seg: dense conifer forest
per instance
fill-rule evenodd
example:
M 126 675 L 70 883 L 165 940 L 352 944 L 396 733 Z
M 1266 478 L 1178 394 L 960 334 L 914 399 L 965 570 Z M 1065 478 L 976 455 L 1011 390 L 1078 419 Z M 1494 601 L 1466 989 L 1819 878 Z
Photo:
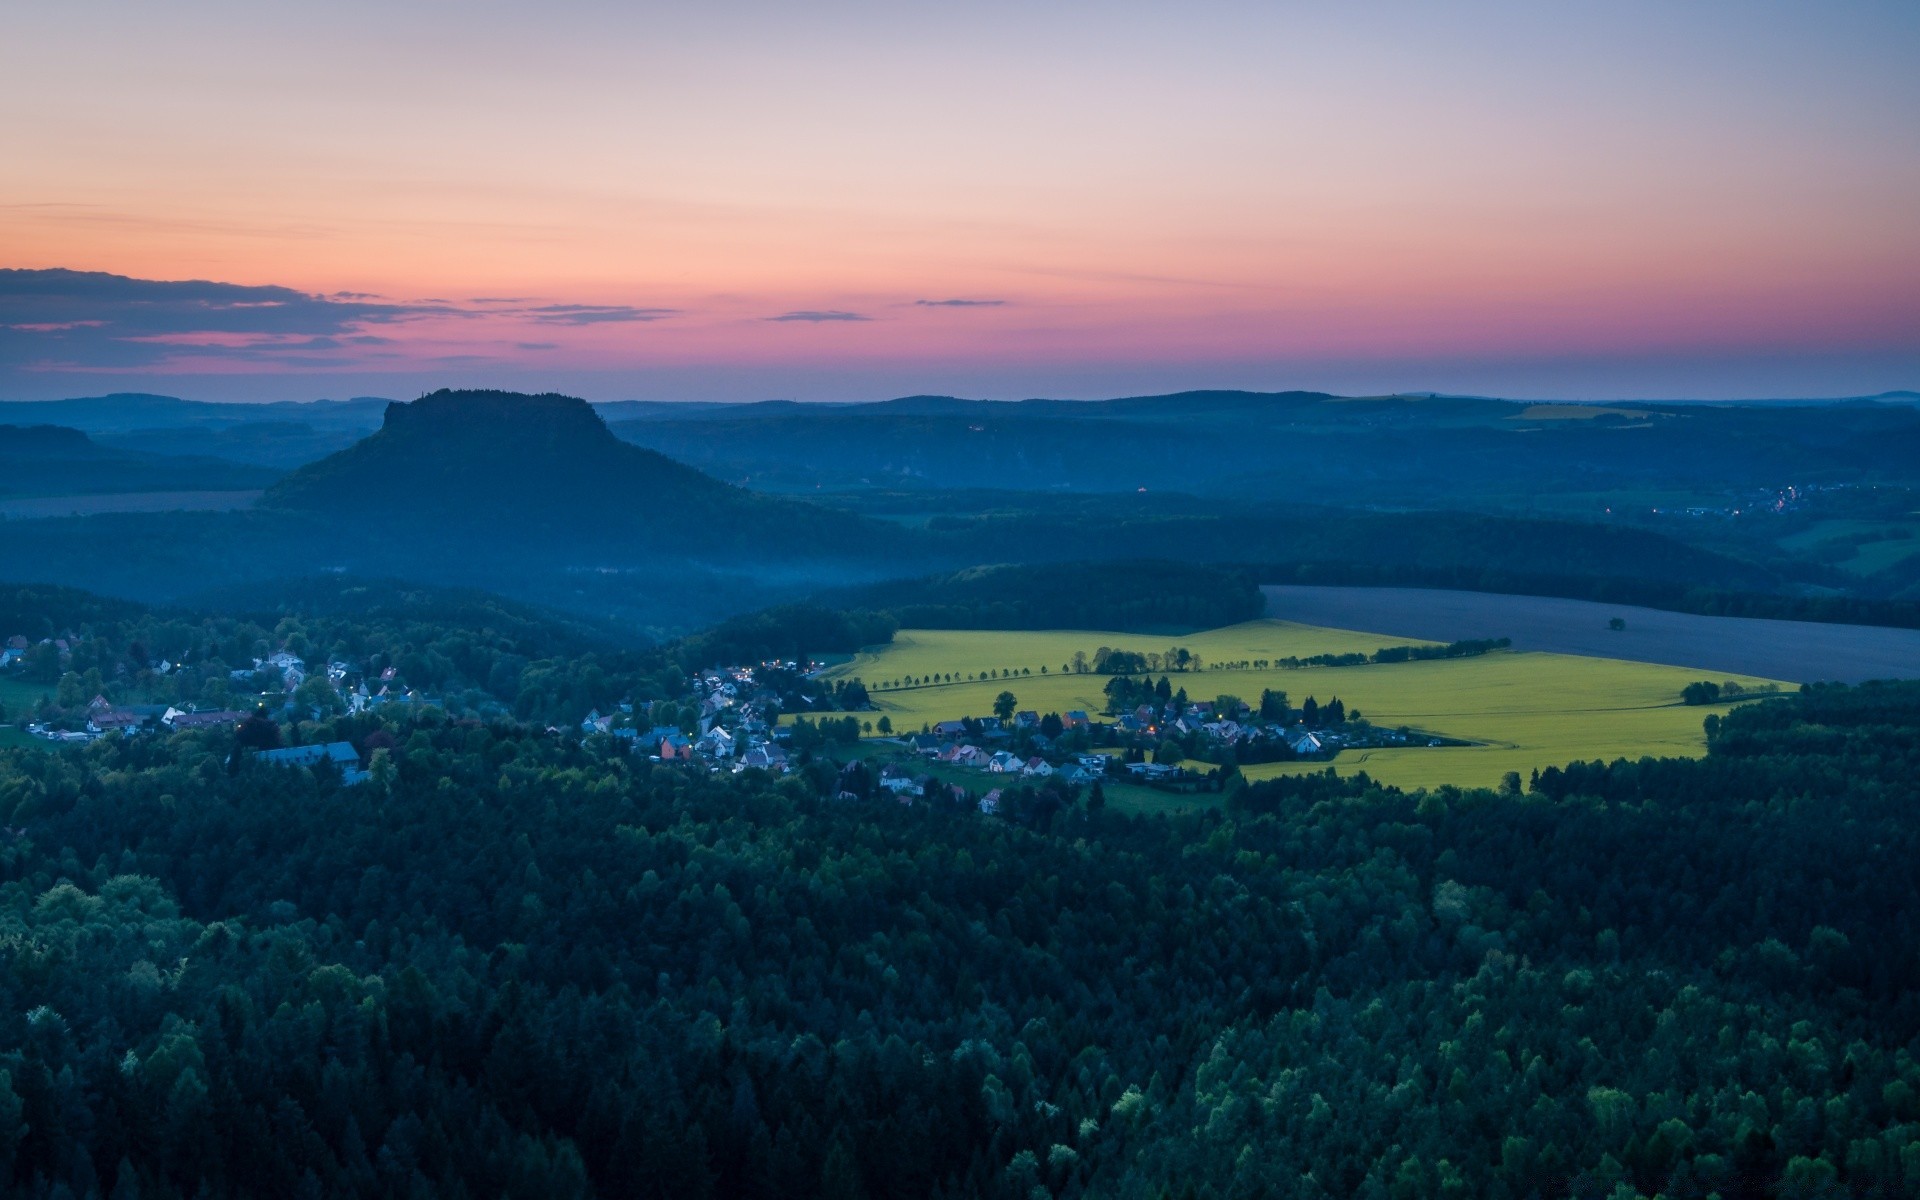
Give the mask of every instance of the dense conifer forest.
M 1497 791 L 1405 793 L 1326 775 L 1250 786 L 1229 772 L 1217 810 L 1135 818 L 1058 784 L 1012 790 L 996 816 L 967 804 L 852 797 L 831 746 L 803 755 L 793 775 L 720 775 L 656 764 L 543 722 L 594 693 L 670 692 L 682 676 L 673 653 L 588 650 L 503 610 L 486 633 L 338 617 L 225 630 L 234 640 L 408 646 L 393 661 L 457 685 L 515 674 L 512 703 L 459 719 L 434 706 L 301 723 L 296 736 L 380 748 L 371 782 L 345 788 L 331 771 L 259 766 L 218 729 L 0 754 L 0 1180 L 23 1196 L 834 1196 L 1898 1197 L 1920 1188 L 1920 906 L 1912 780 L 1920 764 L 1920 685 L 1827 689 L 1751 704 L 1712 722 L 1707 760 L 1571 765 Z M 101 636 L 212 641 L 220 629 L 100 606 Z M 15 617 L 46 597 L 12 594 Z

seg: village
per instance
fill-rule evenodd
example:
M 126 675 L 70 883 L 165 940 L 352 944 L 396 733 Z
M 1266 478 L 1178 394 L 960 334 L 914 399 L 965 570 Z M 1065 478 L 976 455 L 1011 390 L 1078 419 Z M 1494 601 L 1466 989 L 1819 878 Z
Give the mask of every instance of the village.
M 1178 793 L 1207 789 L 1230 767 L 1252 762 L 1329 761 L 1345 748 L 1435 746 L 1453 743 L 1407 729 L 1377 729 L 1335 698 L 1322 706 L 1310 697 L 1295 709 L 1283 693 L 1265 692 L 1256 706 L 1232 697 L 1195 701 L 1162 680 L 1117 676 L 1108 684 L 1109 711 L 1096 716 L 1079 709 L 1054 714 L 1019 708 L 1012 692 L 999 695 L 994 715 L 943 720 L 925 725 L 918 733 L 895 730 L 886 713 L 873 718 L 866 687 L 846 680 L 836 701 L 858 698 L 859 706 L 832 707 L 823 695 L 768 686 L 768 678 L 812 680 L 822 665 L 772 662 L 707 669 L 690 680 L 698 708 L 697 727 L 648 725 L 630 710 L 589 714 L 580 731 L 622 739 L 653 761 L 734 772 L 757 768 L 783 774 L 820 749 L 868 766 L 872 779 L 853 773 L 843 794 L 856 799 L 877 791 L 905 803 L 937 798 L 997 811 L 1008 789 L 1020 785 L 1089 790 L 1115 783 Z
M 319 719 L 330 714 L 371 712 L 388 706 L 430 706 L 439 700 L 398 683 L 394 667 L 371 671 L 337 659 L 312 668 L 300 657 L 284 650 L 253 660 L 252 666 L 226 671 L 230 700 L 227 705 L 209 706 L 191 703 L 116 703 L 106 698 L 104 681 L 77 676 L 68 668 L 84 640 L 74 635 L 32 641 L 16 633 L 0 649 L 0 679 L 20 677 L 32 655 L 46 656 L 58 687 L 41 707 L 52 710 L 44 718 L 23 720 L 20 727 L 31 737 L 54 743 L 82 743 L 110 736 L 234 726 L 264 706 L 279 719 Z M 179 668 L 163 658 L 146 664 L 154 676 L 165 679 Z M 84 704 L 66 691 L 92 682 L 100 686 Z M 242 696 L 253 700 L 244 710 L 234 705 Z
M 1284 693 L 1266 691 L 1255 704 L 1227 696 L 1195 701 L 1163 677 L 1116 675 L 1106 684 L 1107 710 L 1097 715 L 1079 709 L 1056 713 L 1020 708 L 1012 691 L 1000 693 L 992 715 L 942 720 L 913 731 L 896 730 L 859 680 L 826 680 L 824 662 L 771 661 L 709 667 L 693 672 L 681 697 L 638 704 L 625 700 L 586 712 L 574 729 L 548 725 L 547 732 L 670 765 L 726 773 L 760 770 L 783 775 L 819 757 L 862 763 L 847 779 L 846 794 L 860 798 L 880 793 L 906 804 L 937 798 L 995 813 L 1010 789 L 1021 786 L 1069 794 L 1117 785 L 1175 793 L 1211 790 L 1231 767 L 1273 761 L 1325 762 L 1348 748 L 1444 744 L 1426 734 L 1376 728 L 1335 700 L 1290 705 Z M 15 713 L 26 736 L 55 744 L 240 726 L 251 718 L 291 725 L 334 717 L 442 707 L 442 700 L 407 686 L 392 667 L 334 659 L 312 664 L 285 648 L 224 671 L 223 704 L 113 702 L 107 692 L 126 693 L 70 670 L 83 641 L 72 635 L 33 642 L 17 634 L 5 642 L 0 679 L 21 678 L 30 664 L 59 681 L 53 695 L 43 695 L 31 719 Z M 262 762 L 334 770 L 347 785 L 365 780 L 369 763 L 347 742 L 255 748 Z M 179 667 L 158 659 L 146 664 L 154 679 L 164 680 Z M 504 705 L 488 700 L 477 718 L 511 718 Z

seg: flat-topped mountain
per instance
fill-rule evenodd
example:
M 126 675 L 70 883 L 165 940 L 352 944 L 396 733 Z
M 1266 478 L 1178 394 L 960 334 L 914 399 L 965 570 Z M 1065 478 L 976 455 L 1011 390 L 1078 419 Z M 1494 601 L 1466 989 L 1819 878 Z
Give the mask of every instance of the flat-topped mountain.
M 586 401 L 564 395 L 442 390 L 410 403 L 391 403 L 381 429 L 353 446 L 293 472 L 268 491 L 259 504 L 264 510 L 368 519 L 389 528 L 427 526 L 450 537 L 520 538 L 533 533 L 553 544 L 610 546 L 637 542 L 654 547 L 701 547 L 714 552 L 758 544 L 778 558 L 797 552 L 832 555 L 875 538 L 885 541 L 893 529 L 856 515 L 748 492 L 614 436 Z

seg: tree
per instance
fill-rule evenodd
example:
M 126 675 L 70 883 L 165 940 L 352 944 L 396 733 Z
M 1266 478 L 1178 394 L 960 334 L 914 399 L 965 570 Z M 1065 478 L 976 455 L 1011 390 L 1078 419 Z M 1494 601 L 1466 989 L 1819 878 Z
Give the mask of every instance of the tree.
M 1281 690 L 1263 689 L 1260 701 L 1260 716 L 1263 720 L 1282 722 L 1286 721 L 1290 715 L 1287 692 Z
M 993 702 L 993 712 L 1002 722 L 1011 720 L 1017 708 L 1017 699 L 1012 692 L 1003 690 L 998 694 Z
M 1615 616 L 1608 621 L 1608 628 L 1614 632 L 1624 631 L 1626 627 L 1626 622 L 1624 618 Z
M 280 727 L 263 708 L 259 708 L 242 721 L 236 729 L 235 742 L 237 748 L 261 750 L 278 748 L 282 741 Z
M 398 772 L 389 749 L 381 748 L 373 750 L 368 769 L 370 786 L 380 795 L 390 795 L 398 776 Z
M 1684 703 L 1691 706 L 1707 705 L 1715 703 L 1721 698 L 1722 690 L 1720 685 L 1711 681 L 1696 681 L 1685 686 L 1682 691 L 1682 698 Z
M 875 726 L 879 733 L 890 736 L 893 732 L 893 726 L 890 717 L 884 714 L 878 718 Z
M 1161 742 L 1155 751 L 1154 759 L 1155 763 L 1170 764 L 1179 763 L 1184 759 L 1185 755 L 1178 742 L 1171 739 L 1166 739 Z
M 323 715 L 336 714 L 344 710 L 344 705 L 338 693 L 323 675 L 316 675 L 302 683 L 295 693 L 295 702 L 301 707 Z
M 61 674 L 61 657 L 58 649 L 51 641 L 43 641 L 29 647 L 24 656 L 25 673 L 30 680 L 41 683 L 52 683 L 57 681 Z
M 1040 732 L 1049 739 L 1055 739 L 1059 737 L 1064 727 L 1062 719 L 1057 713 L 1049 712 L 1042 717 L 1040 723 Z
M 1302 723 L 1310 727 L 1317 726 L 1319 722 L 1319 706 L 1314 697 L 1310 696 L 1302 704 Z

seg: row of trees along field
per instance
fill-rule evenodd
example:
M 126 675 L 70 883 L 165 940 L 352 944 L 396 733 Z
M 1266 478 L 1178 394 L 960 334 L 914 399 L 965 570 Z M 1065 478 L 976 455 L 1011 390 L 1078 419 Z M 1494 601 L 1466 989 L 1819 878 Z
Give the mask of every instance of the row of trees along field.
M 316 737 L 392 740 L 374 782 L 347 789 L 308 772 L 251 766 L 215 731 L 0 756 L 0 1184 L 26 1197 L 428 1196 L 919 1197 L 1898 1197 L 1920 1192 L 1920 905 L 1912 780 L 1920 770 L 1920 686 L 1816 691 L 1746 706 L 1715 722 L 1706 760 L 1577 765 L 1542 774 L 1530 790 L 1403 792 L 1326 775 L 1233 788 L 1230 808 L 1169 818 L 1131 817 L 1081 802 L 1023 805 L 998 818 L 956 805 L 835 801 L 841 770 L 823 752 L 786 778 L 675 770 L 514 724 L 356 718 L 309 730 Z

